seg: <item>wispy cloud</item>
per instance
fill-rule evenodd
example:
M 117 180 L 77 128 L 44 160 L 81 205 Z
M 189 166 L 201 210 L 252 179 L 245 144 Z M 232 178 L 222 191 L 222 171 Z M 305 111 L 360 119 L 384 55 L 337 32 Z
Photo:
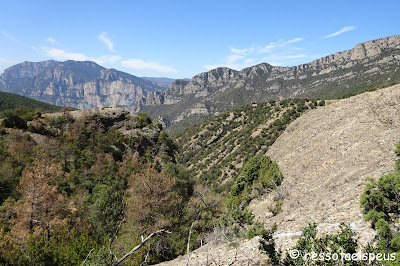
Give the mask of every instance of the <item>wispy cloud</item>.
M 298 42 L 304 40 L 304 38 L 296 38 L 289 40 L 283 43 L 285 43 L 285 45 L 288 44 Z
M 299 42 L 305 39 L 301 37 L 291 39 L 287 40 L 281 39 L 277 41 L 268 43 L 267 45 L 259 46 L 254 45 L 246 48 L 239 49 L 234 47 L 230 47 L 230 55 L 226 56 L 223 63 L 219 64 L 213 64 L 203 65 L 208 70 L 223 66 L 238 70 L 257 64 L 265 62 L 276 65 L 285 65 L 289 64 L 295 60 L 306 57 L 308 56 L 305 54 L 297 54 L 298 51 L 304 48 L 294 47 L 291 44 Z
M 111 52 L 115 52 L 114 47 L 114 45 L 110 38 L 107 36 L 107 32 L 102 32 L 98 37 L 100 41 L 104 43 Z
M 7 39 L 13 42 L 20 42 L 18 39 L 4 31 L 1 31 L 1 34 Z
M 253 51 L 254 51 L 255 48 L 253 47 L 242 49 L 237 49 L 233 47 L 230 47 L 231 53 L 234 54 L 247 54 Z
M 46 42 L 53 44 L 57 43 L 56 42 L 56 39 L 52 37 L 48 37 L 46 40 Z
M 159 64 L 154 62 L 145 61 L 141 59 L 129 59 L 121 62 L 122 65 L 128 68 L 139 70 L 153 70 L 158 72 L 163 73 L 177 72 L 177 70 L 170 66 L 164 65 Z
M 346 26 L 344 27 L 338 31 L 335 32 L 331 34 L 324 37 L 325 38 L 330 38 L 341 34 L 347 32 L 351 31 L 356 29 L 356 27 L 352 26 Z
M 258 52 L 263 53 L 267 53 L 271 51 L 272 49 L 285 47 L 286 46 L 290 44 L 304 40 L 304 38 L 297 37 L 299 38 L 296 38 L 289 40 L 286 41 L 282 39 L 275 42 L 271 42 L 267 45 L 258 49 L 257 48 Z

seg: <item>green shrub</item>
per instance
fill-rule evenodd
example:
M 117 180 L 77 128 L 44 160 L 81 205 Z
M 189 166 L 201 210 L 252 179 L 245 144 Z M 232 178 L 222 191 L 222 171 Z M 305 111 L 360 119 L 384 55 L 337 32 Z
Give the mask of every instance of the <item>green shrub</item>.
M 139 128 L 143 128 L 148 126 L 148 125 L 152 124 L 152 120 L 151 119 L 148 115 L 147 113 L 139 113 L 136 118 L 137 127 Z
M 283 176 L 278 167 L 269 157 L 265 156 L 259 158 L 257 157 L 252 158 L 246 163 L 241 172 L 232 186 L 230 192 L 227 197 L 227 207 L 229 213 L 235 221 L 242 225 L 247 223 L 251 223 L 253 219 L 252 213 L 245 208 L 253 198 L 257 197 L 263 193 L 267 189 L 274 189 L 281 184 Z
M 360 201 L 365 220 L 371 221 L 372 225 L 377 231 L 378 241 L 376 247 L 370 246 L 371 251 L 375 253 L 396 253 L 396 261 L 388 262 L 387 265 L 400 265 L 400 229 L 397 223 L 400 216 L 400 171 L 397 171 L 381 176 L 377 181 L 372 178 L 368 178 Z M 398 157 L 400 154 L 400 142 L 396 148 L 395 152 Z M 399 161 L 396 161 L 396 166 L 399 170 Z
M 27 124 L 25 120 L 20 117 L 13 111 L 11 111 L 7 110 L 7 111 L 2 112 L 2 117 L 4 118 L 1 124 L 1 126 L 5 127 L 10 128 L 27 129 Z

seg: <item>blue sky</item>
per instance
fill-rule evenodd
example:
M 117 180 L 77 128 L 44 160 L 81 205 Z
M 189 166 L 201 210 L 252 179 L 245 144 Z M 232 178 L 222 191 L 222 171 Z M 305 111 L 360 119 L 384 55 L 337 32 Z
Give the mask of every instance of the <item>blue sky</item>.
M 0 1 L 0 74 L 5 68 L 24 61 L 40 61 L 50 59 L 62 61 L 69 60 L 92 60 L 108 68 L 113 68 L 139 76 L 152 76 L 178 78 L 192 77 L 197 74 L 222 65 L 239 70 L 243 68 L 263 62 L 283 66 L 290 66 L 308 62 L 326 55 L 353 48 L 357 43 L 388 36 L 400 34 L 400 21 L 398 17 L 400 1 L 265 1 L 217 1 L 189 1 L 151 1 L 71 1 L 25 1 Z

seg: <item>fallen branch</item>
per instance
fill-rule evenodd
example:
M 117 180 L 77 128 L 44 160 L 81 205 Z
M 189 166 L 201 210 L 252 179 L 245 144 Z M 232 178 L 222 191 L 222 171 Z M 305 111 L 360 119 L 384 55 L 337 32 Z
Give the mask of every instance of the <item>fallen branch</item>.
M 144 239 L 143 240 L 140 244 L 135 247 L 130 251 L 123 256 L 123 257 L 112 264 L 112 266 L 114 266 L 118 265 L 122 262 L 128 257 L 133 254 L 139 249 L 149 240 L 153 237 L 162 233 L 170 233 L 172 232 L 162 229 L 155 232 L 154 232 L 148 236 Z
M 94 249 L 93 247 L 89 252 L 85 259 L 82 263 L 81 265 L 84 265 L 91 253 Z

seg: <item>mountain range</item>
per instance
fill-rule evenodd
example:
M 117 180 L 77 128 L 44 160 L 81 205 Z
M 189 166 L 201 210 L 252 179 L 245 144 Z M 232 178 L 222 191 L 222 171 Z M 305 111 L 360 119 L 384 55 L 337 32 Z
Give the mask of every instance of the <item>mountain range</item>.
M 149 92 L 164 91 L 164 86 L 155 82 L 147 80 L 113 69 L 106 69 L 93 62 L 87 61 L 72 61 L 60 62 L 49 60 L 41 62 L 24 62 L 13 66 L 5 70 L 0 76 L 0 90 L 17 94 L 56 105 L 65 106 L 81 109 L 93 109 L 111 106 L 123 106 L 136 111 Z
M 339 98 L 386 83 L 400 80 L 400 34 L 358 44 L 352 49 L 323 57 L 306 64 L 290 67 L 278 67 L 263 63 L 238 71 L 223 66 L 197 75 L 188 80 L 175 80 L 166 90 L 166 85 L 172 80 L 160 78 L 141 78 L 113 69 L 106 69 L 93 62 L 81 62 L 73 61 L 59 62 L 51 60 L 42 62 L 24 62 L 8 68 L 0 76 L 0 90 L 14 93 L 53 104 L 82 109 L 88 109 L 108 107 L 122 107 L 134 112 L 146 111 L 153 117 L 162 119 L 164 123 L 172 129 L 181 129 L 213 116 L 246 104 L 288 98 Z
M 308 97 L 313 98 L 339 98 L 388 82 L 400 80 L 400 35 L 389 37 L 370 41 L 356 45 L 353 49 L 326 56 L 310 63 L 291 67 L 277 67 L 265 63 L 257 65 L 238 71 L 224 67 L 219 68 L 194 76 L 189 82 L 180 80 L 175 81 L 164 93 L 152 93 L 148 97 L 154 96 L 143 109 L 155 117 L 162 116 L 169 122 L 171 127 L 183 128 L 218 114 L 246 104 L 288 98 Z M 153 103 L 160 103 L 153 106 Z

